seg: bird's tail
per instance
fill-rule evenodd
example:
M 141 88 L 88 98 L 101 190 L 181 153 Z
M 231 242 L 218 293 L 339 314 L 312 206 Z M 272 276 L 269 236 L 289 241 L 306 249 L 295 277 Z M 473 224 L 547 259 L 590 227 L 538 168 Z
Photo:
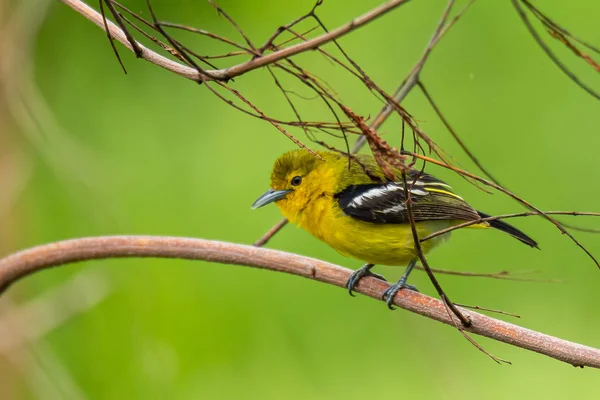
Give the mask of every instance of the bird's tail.
M 530 246 L 535 248 L 539 248 L 537 242 L 531 238 L 521 231 L 509 224 L 499 219 L 495 220 L 487 221 L 490 226 L 506 233 L 510 235 L 520 241 Z M 479 216 L 482 218 L 487 218 L 491 216 L 478 211 Z

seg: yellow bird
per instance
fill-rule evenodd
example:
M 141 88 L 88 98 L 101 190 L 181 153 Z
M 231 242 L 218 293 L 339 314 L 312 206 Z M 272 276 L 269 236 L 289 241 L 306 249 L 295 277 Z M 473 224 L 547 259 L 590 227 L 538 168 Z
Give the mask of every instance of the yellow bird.
M 284 154 L 275 161 L 271 176 L 271 188 L 254 202 L 253 209 L 275 202 L 285 217 L 342 254 L 366 262 L 364 266 L 353 273 L 346 284 L 350 294 L 360 279 L 366 275 L 384 279 L 370 270 L 375 264 L 390 265 L 408 265 L 400 280 L 383 294 L 383 298 L 390 308 L 395 294 L 403 288 L 417 290 L 406 282 L 418 258 L 415 248 L 406 205 L 405 189 L 400 171 L 395 171 L 397 180 L 388 181 L 372 156 L 357 155 L 355 159 L 333 152 L 318 152 L 322 160 L 304 149 L 298 149 Z M 475 210 L 459 196 L 454 193 L 449 185 L 428 174 L 412 169 L 406 176 L 418 237 L 423 238 L 437 231 L 467 221 L 477 220 L 489 216 Z M 492 227 L 507 233 L 529 246 L 537 247 L 537 243 L 521 231 L 499 219 L 474 225 L 478 227 Z M 427 253 L 448 237 L 450 233 L 422 242 L 422 251 Z

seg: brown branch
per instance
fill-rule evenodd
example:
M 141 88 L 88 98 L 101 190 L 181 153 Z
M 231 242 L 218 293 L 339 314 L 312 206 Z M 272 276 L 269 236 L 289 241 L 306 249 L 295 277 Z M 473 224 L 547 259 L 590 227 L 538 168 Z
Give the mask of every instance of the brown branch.
M 134 46 L 137 48 L 140 57 L 181 76 L 196 81 L 227 80 L 292 56 L 315 49 L 356 29 L 367 24 L 397 7 L 406 3 L 411 0 L 390 0 L 345 24 L 331 31 L 304 42 L 284 48 L 260 57 L 256 57 L 244 63 L 223 69 L 213 70 L 205 70 L 201 73 L 198 69 L 189 67 L 171 60 L 149 49 L 136 40 L 133 47 L 124 31 L 110 21 L 105 21 L 110 35 L 130 50 L 134 51 Z M 104 30 L 106 29 L 102 15 L 81 0 L 60 0 L 64 3 Z
M 284 252 L 231 243 L 189 238 L 140 236 L 111 236 L 73 239 L 39 246 L 10 255 L 0 260 L 0 291 L 7 289 L 11 284 L 29 275 L 42 270 L 84 260 L 132 257 L 154 257 L 198 260 L 247 266 L 293 274 L 343 288 L 352 271 L 342 267 L 319 260 Z M 472 322 L 470 327 L 461 328 L 466 331 L 539 353 L 576 366 L 600 368 L 600 350 L 547 335 L 461 308 L 461 313 L 465 314 Z M 394 304 L 409 311 L 449 325 L 456 323 L 457 319 L 450 317 L 441 301 L 413 291 L 402 291 L 394 297 Z M 383 291 L 390 287 L 388 283 L 366 276 L 357 286 L 356 291 L 379 300 Z

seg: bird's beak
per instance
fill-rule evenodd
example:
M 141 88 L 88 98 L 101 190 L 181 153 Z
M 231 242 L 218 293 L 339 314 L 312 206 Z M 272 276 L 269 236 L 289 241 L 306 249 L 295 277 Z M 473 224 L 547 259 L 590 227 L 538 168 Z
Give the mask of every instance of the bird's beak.
M 293 190 L 276 190 L 270 189 L 262 195 L 252 204 L 251 209 L 256 209 L 278 200 L 282 199 Z

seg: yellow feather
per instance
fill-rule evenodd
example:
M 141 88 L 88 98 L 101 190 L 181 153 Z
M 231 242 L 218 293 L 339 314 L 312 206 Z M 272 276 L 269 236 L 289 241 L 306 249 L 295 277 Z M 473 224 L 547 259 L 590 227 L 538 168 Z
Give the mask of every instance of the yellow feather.
M 405 266 L 416 255 L 410 224 L 378 224 L 361 221 L 343 213 L 334 196 L 340 185 L 340 181 L 352 181 L 352 170 L 348 170 L 347 158 L 334 153 L 324 152 L 319 153 L 325 161 L 310 158 L 310 171 L 303 171 L 302 164 L 303 150 L 298 150 L 284 155 L 276 162 L 272 177 L 271 187 L 278 190 L 291 189 L 289 182 L 296 174 L 305 174 L 302 185 L 294 189 L 294 192 L 276 203 L 285 217 L 340 253 L 373 264 Z M 458 221 L 442 221 L 417 222 L 416 226 L 419 237 L 424 237 L 439 230 L 455 225 Z M 427 253 L 450 235 L 447 234 L 422 243 L 422 250 Z M 362 172 L 357 183 L 365 183 Z
M 440 189 L 436 189 L 429 187 L 427 187 L 426 190 L 428 192 L 433 192 L 445 194 L 451 196 L 452 196 L 461 200 L 463 200 L 463 198 L 449 191 L 444 190 Z
M 410 223 L 382 223 L 366 222 L 348 215 L 340 208 L 336 194 L 351 186 L 377 183 L 378 177 L 383 178 L 383 174 L 373 159 L 366 156 L 357 156 L 359 161 L 353 160 L 349 165 L 347 157 L 333 152 L 318 152 L 322 159 L 317 158 L 305 150 L 297 150 L 285 154 L 276 161 L 271 176 L 271 189 L 283 194 L 274 200 L 284 216 L 343 255 L 350 256 L 371 264 L 396 265 L 405 265 L 417 256 L 415 248 Z M 436 220 L 416 222 L 418 236 L 422 238 L 440 230 L 462 223 L 464 220 Z M 436 182 L 431 182 L 425 189 L 429 192 L 435 192 L 461 199 L 461 209 L 469 215 L 469 207 L 460 197 L 449 191 L 439 188 L 431 188 Z M 450 233 L 422 242 L 423 253 L 428 252 L 449 236 Z M 512 229 L 510 233 L 530 245 L 535 245 L 535 242 L 507 224 L 501 229 Z M 485 229 L 491 225 L 486 222 L 472 226 Z M 474 218 L 478 217 L 477 212 L 471 208 Z M 441 203 L 445 208 L 451 203 Z

